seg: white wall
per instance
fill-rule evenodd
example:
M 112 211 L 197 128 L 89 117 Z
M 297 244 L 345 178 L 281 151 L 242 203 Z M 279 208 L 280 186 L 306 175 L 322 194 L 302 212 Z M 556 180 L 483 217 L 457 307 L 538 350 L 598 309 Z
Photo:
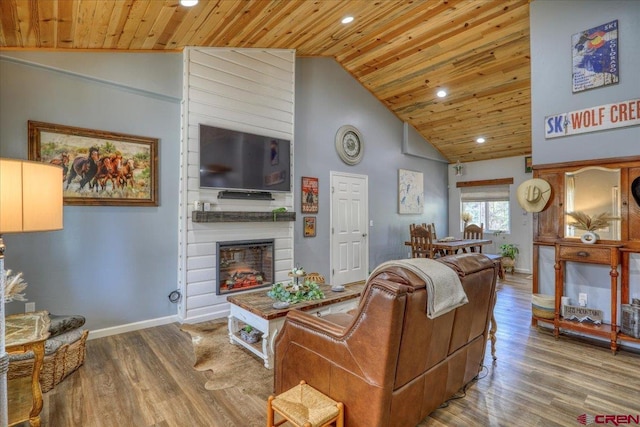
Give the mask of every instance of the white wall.
M 460 224 L 460 189 L 456 187 L 456 182 L 485 180 L 505 178 L 513 178 L 514 182 L 510 187 L 510 233 L 496 236 L 489 232 L 485 233 L 485 237 L 493 240 L 493 244 L 485 247 L 483 251 L 490 253 L 499 253 L 499 245 L 506 243 L 512 243 L 517 245 L 520 251 L 516 261 L 516 272 L 531 273 L 532 269 L 532 214 L 523 210 L 517 202 L 516 191 L 521 183 L 532 178 L 532 173 L 525 173 L 525 156 L 519 156 L 494 160 L 471 162 L 463 164 L 463 176 L 456 176 L 452 164 L 448 168 L 449 190 L 449 226 L 448 235 L 452 236 L 461 237 Z
M 216 242 L 274 238 L 275 280 L 280 281 L 287 280 L 287 273 L 293 266 L 293 222 L 252 222 L 196 223 L 191 222 L 194 200 L 211 202 L 214 211 L 252 211 L 269 212 L 275 208 L 286 207 L 289 211 L 293 210 L 293 193 L 273 193 L 274 201 L 217 199 L 218 190 L 200 188 L 199 179 L 200 162 L 199 155 L 199 125 L 203 124 L 274 137 L 292 141 L 292 154 L 295 147 L 294 134 L 294 113 L 295 51 L 289 50 L 202 48 L 187 48 L 184 52 L 184 88 L 183 135 L 181 163 L 179 284 L 184 296 L 178 308 L 179 318 L 184 321 L 195 322 L 226 316 L 228 311 L 227 295 L 216 295 Z

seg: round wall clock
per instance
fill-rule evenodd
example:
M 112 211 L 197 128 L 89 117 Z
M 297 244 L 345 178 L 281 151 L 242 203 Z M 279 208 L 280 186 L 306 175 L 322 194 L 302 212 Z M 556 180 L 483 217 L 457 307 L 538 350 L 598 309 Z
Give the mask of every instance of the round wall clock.
M 362 158 L 364 146 L 361 134 L 355 126 L 348 125 L 344 125 L 337 130 L 335 142 L 336 149 L 342 161 L 349 165 L 354 165 L 360 162 Z

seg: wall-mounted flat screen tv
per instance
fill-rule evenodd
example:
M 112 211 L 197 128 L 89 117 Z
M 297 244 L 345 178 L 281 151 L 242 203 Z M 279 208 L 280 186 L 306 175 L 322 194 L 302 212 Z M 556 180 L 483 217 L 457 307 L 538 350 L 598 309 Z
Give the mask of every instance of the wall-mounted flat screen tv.
M 290 165 L 291 144 L 288 140 L 215 127 L 201 124 L 199 141 L 200 155 L 200 188 L 209 188 L 254 191 L 279 192 L 291 192 Z

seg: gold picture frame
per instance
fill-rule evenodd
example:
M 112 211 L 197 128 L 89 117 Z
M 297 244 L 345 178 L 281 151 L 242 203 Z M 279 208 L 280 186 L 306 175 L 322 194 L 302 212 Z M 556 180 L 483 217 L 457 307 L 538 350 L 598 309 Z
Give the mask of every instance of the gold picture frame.
M 303 217 L 304 231 L 304 237 L 315 237 L 316 235 L 316 217 Z
M 63 173 L 62 180 L 64 205 L 154 206 L 158 206 L 158 139 L 146 137 L 33 121 L 28 121 L 29 159 L 61 166 Z

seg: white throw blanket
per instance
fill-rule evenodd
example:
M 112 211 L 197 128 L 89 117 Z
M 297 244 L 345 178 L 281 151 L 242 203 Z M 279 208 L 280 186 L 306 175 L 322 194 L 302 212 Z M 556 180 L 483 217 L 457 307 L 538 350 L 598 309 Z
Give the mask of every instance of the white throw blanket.
M 458 307 L 468 303 L 468 299 L 457 274 L 454 270 L 439 262 L 426 258 L 414 258 L 403 260 L 394 260 L 385 262 L 376 267 L 369 277 L 372 277 L 388 267 L 402 267 L 412 272 L 426 282 L 427 301 L 427 316 L 432 319 L 444 314 Z

